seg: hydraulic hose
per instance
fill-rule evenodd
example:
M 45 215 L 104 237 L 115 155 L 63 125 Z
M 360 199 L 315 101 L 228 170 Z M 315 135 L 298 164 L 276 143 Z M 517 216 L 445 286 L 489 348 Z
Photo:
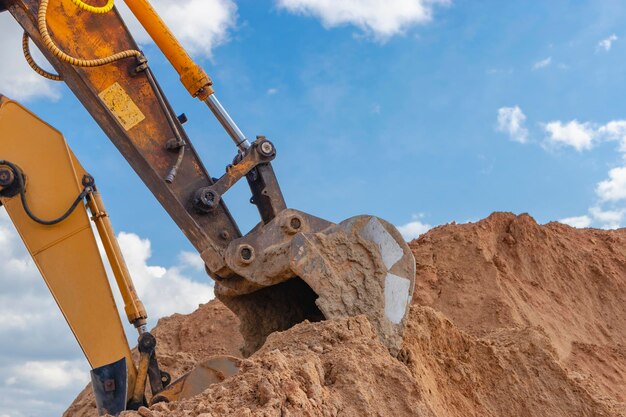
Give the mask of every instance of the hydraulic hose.
M 49 34 L 47 26 L 47 11 L 49 0 L 41 0 L 41 1 L 38 11 L 38 28 L 45 46 L 56 57 L 62 61 L 71 65 L 81 67 L 94 67 L 106 65 L 125 58 L 134 57 L 138 58 L 142 56 L 141 52 L 137 50 L 128 50 L 120 52 L 104 58 L 92 59 L 82 59 L 73 57 L 67 54 L 56 45 Z
M 98 14 L 103 14 L 111 11 L 114 5 L 114 0 L 109 0 L 105 6 L 99 7 L 90 5 L 80 0 L 72 0 L 72 2 L 80 8 L 91 13 Z
M 93 189 L 91 185 L 85 185 L 83 189 L 70 206 L 60 217 L 50 220 L 44 220 L 35 215 L 31 210 L 27 202 L 25 192 L 25 183 L 23 174 L 15 164 L 5 160 L 0 160 L 0 165 L 6 165 L 13 171 L 18 185 L 21 202 L 26 213 L 31 219 L 37 223 L 48 226 L 57 224 L 68 218 L 74 211 L 80 203 Z
M 24 56 L 26 60 L 29 65 L 36 73 L 45 78 L 55 81 L 62 81 L 61 75 L 51 73 L 45 70 L 38 65 L 34 60 L 30 52 L 29 43 L 29 39 L 28 35 L 25 31 L 22 38 L 22 48 Z

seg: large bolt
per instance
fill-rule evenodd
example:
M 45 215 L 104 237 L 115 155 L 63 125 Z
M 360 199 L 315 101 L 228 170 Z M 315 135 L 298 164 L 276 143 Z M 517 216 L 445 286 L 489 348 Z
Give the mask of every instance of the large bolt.
M 262 142 L 261 143 L 259 147 L 259 151 L 262 155 L 266 157 L 270 157 L 274 155 L 275 153 L 275 148 L 273 144 L 269 141 L 266 140 Z
M 195 194 L 192 202 L 194 207 L 200 212 L 206 214 L 216 209 L 221 199 L 219 195 L 214 191 L 209 188 L 200 188 Z
M 239 245 L 238 250 L 239 256 L 241 263 L 245 264 L 249 264 L 253 262 L 255 255 L 254 248 L 251 246 L 247 244 L 241 244 L 243 245 Z
M 294 215 L 285 220 L 284 224 L 283 222 L 283 227 L 286 233 L 291 234 L 295 234 L 302 230 L 303 223 L 303 219 L 298 215 Z
M 0 186 L 6 187 L 7 186 L 11 185 L 14 181 L 15 177 L 13 172 L 11 169 L 5 168 L 0 168 Z

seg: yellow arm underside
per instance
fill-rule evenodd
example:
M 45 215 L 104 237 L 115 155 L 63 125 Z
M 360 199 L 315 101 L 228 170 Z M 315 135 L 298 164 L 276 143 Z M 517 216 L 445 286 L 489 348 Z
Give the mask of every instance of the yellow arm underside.
M 127 359 L 129 378 L 129 387 L 133 387 L 136 373 L 128 344 L 86 209 L 82 204 L 65 220 L 53 226 L 41 225 L 30 219 L 24 210 L 20 197 L 0 199 L 30 253 L 91 366 L 95 368 L 113 363 L 123 357 Z M 11 161 L 23 171 L 26 177 L 26 197 L 31 209 L 38 217 L 50 219 L 62 214 L 83 188 L 81 182 L 85 171 L 68 147 L 61 133 L 45 123 L 20 105 L 0 96 L 0 159 Z

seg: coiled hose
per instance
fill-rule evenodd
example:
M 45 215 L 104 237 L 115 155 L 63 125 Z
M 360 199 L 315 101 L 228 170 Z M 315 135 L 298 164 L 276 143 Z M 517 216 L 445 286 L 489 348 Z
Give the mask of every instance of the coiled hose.
M 22 39 L 22 48 L 24 56 L 28 64 L 36 73 L 45 78 L 55 81 L 62 81 L 61 75 L 51 73 L 45 70 L 38 65 L 34 60 L 30 52 L 29 43 L 29 39 L 28 34 L 24 31 Z
M 92 59 L 82 59 L 73 57 L 67 54 L 56 45 L 49 34 L 47 26 L 47 11 L 49 0 L 41 0 L 38 12 L 38 29 L 46 48 L 56 57 L 60 60 L 71 65 L 81 67 L 96 67 L 106 65 L 125 58 L 134 57 L 138 58 L 142 56 L 141 52 L 137 50 L 128 50 L 120 52 L 104 58 Z M 111 10 L 114 1 L 110 0 L 108 4 L 102 8 L 94 8 L 100 11 L 92 11 L 95 13 L 104 13 Z M 73 0 L 76 4 L 80 3 L 79 7 L 91 12 L 87 7 L 92 7 L 78 0 Z M 104 10 L 109 7 L 109 10 Z
M 80 8 L 91 13 L 98 14 L 103 14 L 111 11 L 114 5 L 114 0 L 108 0 L 108 2 L 105 6 L 99 7 L 89 5 L 80 0 L 72 0 L 72 2 Z

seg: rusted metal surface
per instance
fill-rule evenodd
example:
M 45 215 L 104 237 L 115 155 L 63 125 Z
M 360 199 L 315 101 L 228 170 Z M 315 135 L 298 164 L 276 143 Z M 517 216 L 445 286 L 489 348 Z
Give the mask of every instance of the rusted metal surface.
M 215 210 L 208 214 L 197 213 L 192 206 L 192 199 L 196 190 L 212 184 L 211 177 L 199 159 L 192 145 L 168 104 L 164 107 L 158 97 L 159 93 L 149 81 L 145 72 L 131 76 L 137 64 L 134 59 L 126 59 L 103 67 L 89 68 L 77 68 L 61 62 L 44 49 L 36 25 L 38 0 L 0 0 L 25 30 L 79 99 L 203 257 L 212 274 L 229 275 L 229 270 L 225 269 L 222 254 L 230 240 L 240 236 L 240 232 L 223 203 Z M 79 10 L 70 0 L 51 0 L 48 12 L 49 29 L 58 45 L 69 54 L 87 58 L 102 57 L 121 50 L 138 48 L 116 11 L 102 15 L 96 15 Z M 171 185 L 164 181 L 178 156 L 167 150 L 165 146 L 167 141 L 177 135 L 170 124 L 172 119 L 186 144 L 186 155 L 178 170 L 176 179 Z M 134 111 L 124 113 L 106 105 L 106 101 L 99 96 L 116 84 L 117 93 L 123 92 L 133 103 L 127 101 L 124 108 L 136 108 L 141 114 Z M 121 122 L 120 118 L 131 122 Z
M 236 182 L 243 178 L 252 170 L 261 164 L 266 163 L 274 159 L 276 153 L 271 143 L 263 138 L 256 140 L 246 152 L 242 159 L 232 164 L 227 166 L 226 173 L 212 185 L 205 188 L 221 196 L 225 194 Z M 272 151 L 266 154 L 260 150 L 268 145 L 271 147 Z
M 332 223 L 317 217 L 292 209 L 288 209 L 281 212 L 269 223 L 252 231 L 244 237 L 233 241 L 226 252 L 226 263 L 240 278 L 232 278 L 217 281 L 215 289 L 218 296 L 224 296 L 228 297 L 246 294 L 262 288 L 278 284 L 295 276 L 290 265 L 290 250 L 294 236 L 297 232 L 308 233 L 317 233 L 333 225 Z M 241 256 L 245 248 L 252 254 L 248 260 Z M 291 225 L 294 218 L 300 223 L 299 228 L 295 230 Z
M 383 220 L 372 216 L 358 216 L 336 224 L 288 208 L 268 224 L 231 243 L 226 253 L 226 262 L 237 275 L 246 278 L 219 280 L 215 287 L 216 295 L 239 316 L 242 324 L 241 331 L 245 341 L 244 352 L 250 354 L 263 343 L 269 333 L 286 329 L 304 319 L 313 320 L 319 315 L 328 319 L 365 314 L 376 330 L 382 343 L 394 354 L 399 351 L 415 280 L 415 262 L 409 247 L 394 226 Z M 299 279 L 306 285 L 297 285 Z

